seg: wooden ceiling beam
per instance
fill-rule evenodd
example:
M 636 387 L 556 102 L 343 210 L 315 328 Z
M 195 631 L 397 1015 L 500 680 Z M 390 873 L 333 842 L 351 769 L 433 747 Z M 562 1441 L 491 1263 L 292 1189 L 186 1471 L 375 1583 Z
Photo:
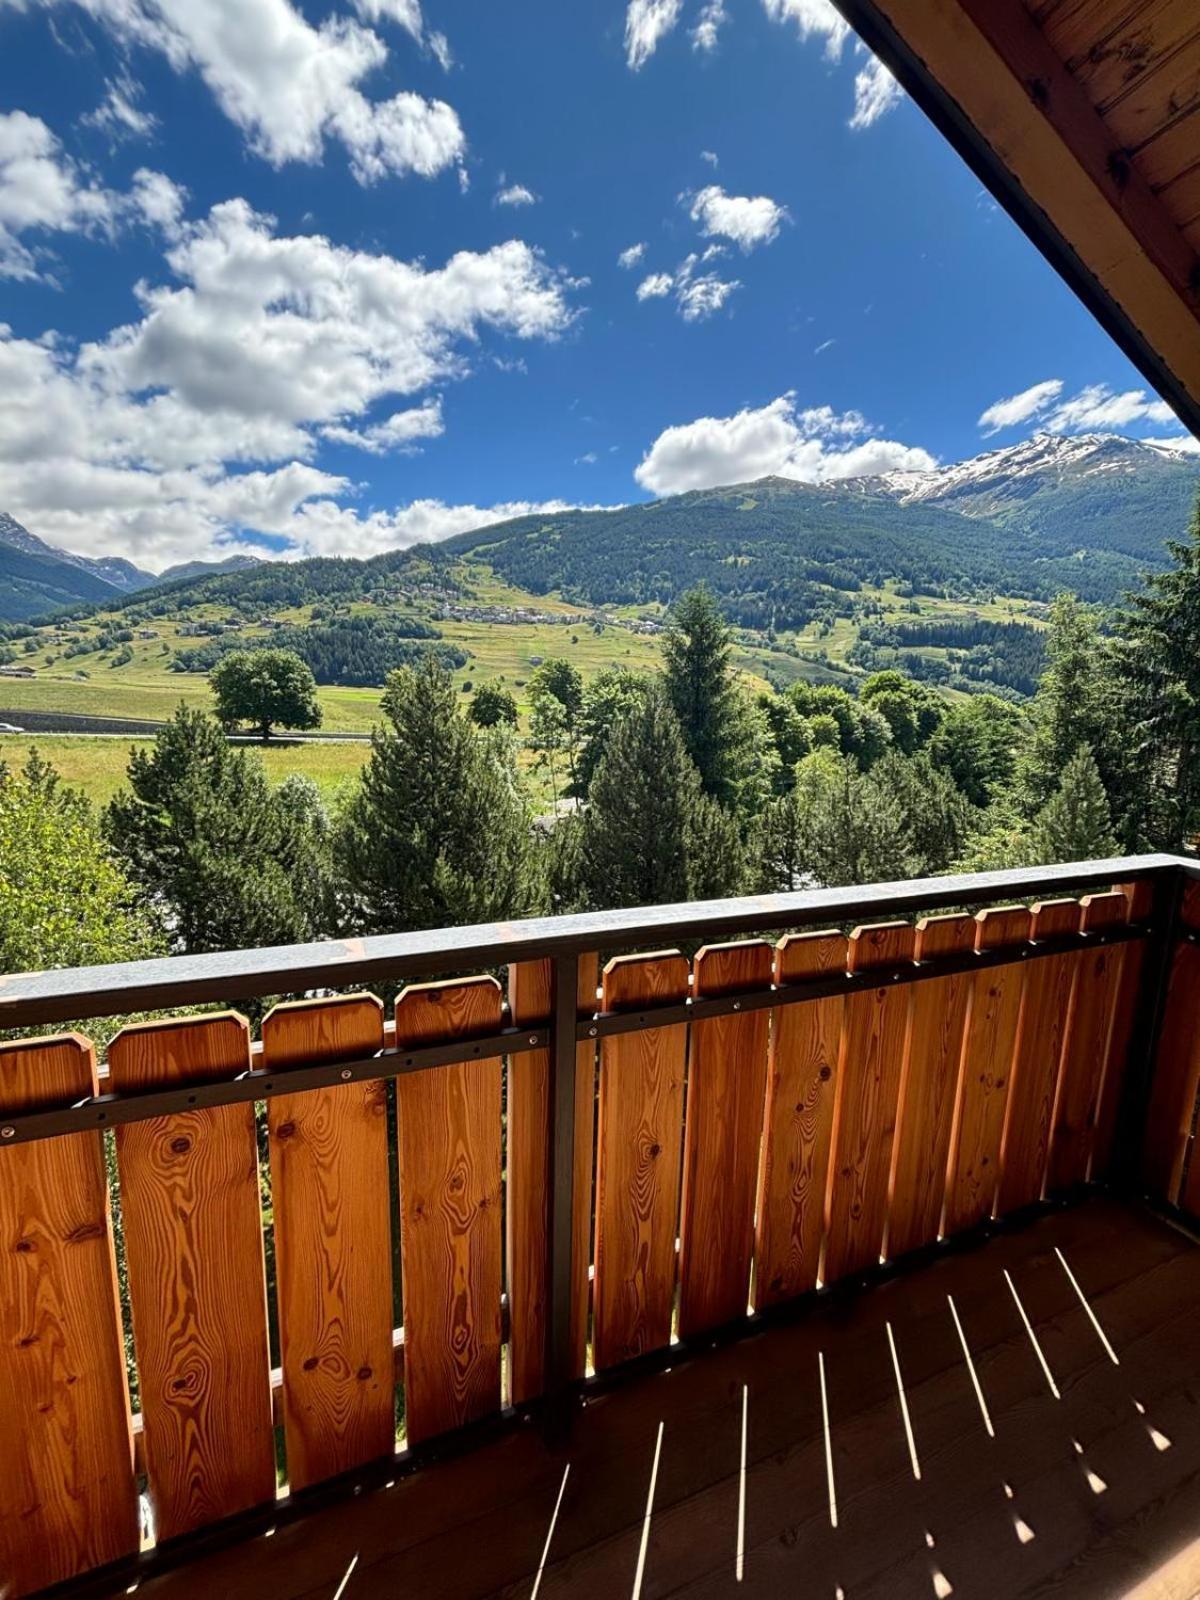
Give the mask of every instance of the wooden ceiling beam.
M 836 0 L 850 22 L 940 128 L 1186 424 L 1200 434 L 1200 259 L 1077 83 L 1020 0 Z

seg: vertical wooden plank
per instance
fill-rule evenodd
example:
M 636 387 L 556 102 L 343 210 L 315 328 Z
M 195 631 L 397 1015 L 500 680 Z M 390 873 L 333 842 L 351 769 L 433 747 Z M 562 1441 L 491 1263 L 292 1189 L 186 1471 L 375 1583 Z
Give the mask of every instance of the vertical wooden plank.
M 767 1010 L 692 1023 L 689 1054 L 681 1231 L 679 1330 L 684 1337 L 731 1321 L 747 1314 L 754 1227 L 754 1204 L 763 1122 L 769 1014 Z M 773 950 L 764 940 L 705 947 L 696 955 L 693 991 L 696 999 L 732 994 L 741 989 L 766 987 L 771 981 Z
M 1030 964 L 1026 973 L 1021 1015 L 1001 1147 L 996 1213 L 1003 1216 L 1039 1200 L 1044 1190 L 1055 1098 L 1077 970 L 1077 957 L 1074 953 L 1040 958 Z M 1080 930 L 1081 907 L 1077 900 L 1065 899 L 1039 904 L 1033 908 L 1032 936 L 1035 941 L 1064 937 Z
M 960 1080 L 947 1193 L 944 1231 L 949 1235 L 973 1226 L 992 1214 L 999 1176 L 999 1158 L 1009 1083 L 1017 1038 L 1025 970 L 1021 963 L 981 970 L 975 977 L 970 1020 Z M 1024 907 L 990 909 L 979 914 L 976 947 L 980 951 L 1023 944 L 1031 937 L 1032 913 Z
M 1102 946 L 1076 956 L 1077 972 L 1053 1120 L 1047 1178 L 1047 1191 L 1062 1191 L 1084 1182 L 1089 1168 L 1105 1063 L 1107 1059 L 1124 946 Z M 1081 929 L 1086 932 L 1123 925 L 1128 921 L 1128 900 L 1121 891 L 1083 897 Z
M 891 1258 L 937 1240 L 943 1210 L 953 1115 L 974 975 L 964 972 L 919 982 L 913 990 L 909 1048 L 900 1090 L 886 1250 Z M 968 954 L 974 947 L 976 924 L 972 915 L 958 914 L 924 919 L 917 923 L 915 954 L 920 963 Z
M 109 1202 L 100 1134 L 80 1133 L 0 1150 L 0 1594 L 16 1597 L 68 1579 L 137 1551 L 137 1498 Z M 90 1042 L 77 1034 L 0 1044 L 0 1115 L 56 1109 L 97 1093 L 96 1061 Z
M 1137 940 L 1122 947 L 1120 974 L 1107 1060 L 1104 1075 L 1089 1177 L 1094 1180 L 1106 1179 L 1111 1174 L 1120 1113 L 1126 1086 L 1127 1071 L 1131 1057 L 1145 962 L 1145 940 Z M 1154 895 L 1152 884 L 1144 880 L 1120 886 L 1127 897 L 1131 924 L 1145 924 L 1152 914 Z
M 607 1037 L 601 1044 L 597 1144 L 594 1312 L 594 1365 L 599 1370 L 669 1344 L 675 1291 L 676 1239 L 679 1213 L 687 1027 L 678 1025 Z M 603 1011 L 627 1010 L 650 1004 L 682 1003 L 688 996 L 689 962 L 676 951 L 613 959 L 603 970 Z
M 122 1126 L 116 1134 L 133 1327 L 139 1376 L 149 1491 L 158 1539 L 166 1540 L 275 1497 L 275 1468 L 268 1351 L 261 1203 L 253 1105 L 245 1103 L 186 1112 Z M 230 1079 L 251 1067 L 247 1020 L 232 1012 L 129 1026 L 109 1046 L 110 1082 L 115 1093 Z
M 374 1080 L 272 1097 L 267 1103 L 288 1482 L 295 1491 L 392 1452 L 395 1438 L 387 1108 L 385 1083 Z M 263 1066 L 283 1077 L 290 1068 L 368 1057 L 383 1048 L 383 1005 L 374 995 L 347 995 L 329 1000 L 304 1001 L 276 1006 L 262 1022 Z
M 900 1083 L 908 1038 L 913 986 L 884 986 L 848 997 L 838 1070 L 839 1084 L 835 1113 L 827 1205 L 828 1219 L 823 1277 L 827 1283 L 877 1264 L 882 1250 Z M 854 929 L 849 942 L 849 970 L 854 973 L 914 961 L 916 929 L 907 923 L 896 922 Z
M 1200 1010 L 1196 998 L 1200 991 L 1200 944 L 1179 942 L 1173 955 L 1168 993 L 1155 1066 L 1143 1148 L 1142 1174 L 1149 1193 L 1170 1203 L 1178 1203 L 1200 1081 Z M 1192 931 L 1200 931 L 1200 883 L 1190 883 L 1185 890 L 1181 912 L 1182 926 Z
M 508 1066 L 506 1215 L 511 1399 L 516 1405 L 542 1394 L 545 1357 L 549 1110 L 549 1051 L 535 1050 L 512 1055 Z M 582 1377 L 586 1367 L 592 1227 L 592 1173 L 596 1091 L 596 1046 L 590 1041 L 578 1045 L 576 1057 L 576 1117 L 573 1212 L 575 1231 L 573 1254 L 572 1337 L 576 1377 Z M 551 1020 L 552 963 L 548 960 L 512 964 L 507 978 L 512 1022 L 519 1027 L 543 1027 Z M 596 1010 L 598 956 L 589 952 L 578 958 L 579 1016 L 590 1017 Z
M 785 1006 L 772 1013 L 762 1155 L 758 1188 L 755 1287 L 755 1309 L 779 1303 L 816 1286 L 823 1233 L 827 1175 L 845 1000 L 840 996 Z M 775 949 L 774 982 L 782 986 L 847 970 L 848 942 L 840 932 L 816 932 L 784 937 Z
M 406 1430 L 411 1444 L 499 1410 L 501 1351 L 501 1062 L 499 1057 L 401 1075 L 398 1079 L 399 1181 L 404 1311 Z M 477 1033 L 496 1032 L 502 1021 L 501 991 L 494 978 L 483 976 L 466 980 L 408 986 L 396 1003 L 396 1043 L 400 1049 Z

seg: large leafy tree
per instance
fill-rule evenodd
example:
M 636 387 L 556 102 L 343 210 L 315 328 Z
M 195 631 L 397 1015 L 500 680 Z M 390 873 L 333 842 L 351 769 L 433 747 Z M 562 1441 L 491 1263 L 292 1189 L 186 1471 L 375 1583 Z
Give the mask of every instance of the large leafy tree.
M 530 910 L 534 895 L 529 820 L 508 755 L 511 747 L 477 729 L 460 711 L 450 676 L 433 658 L 390 675 L 381 705 L 387 722 L 375 732 L 359 790 L 346 809 L 334 843 L 350 926 L 362 932 L 405 931 L 510 917 Z
M 597 907 L 668 903 L 733 893 L 741 886 L 744 866 L 736 825 L 728 812 L 702 790 L 697 769 L 688 752 L 677 717 L 665 693 L 655 685 L 621 716 L 595 774 L 579 831 L 578 868 L 584 901 Z
M 518 721 L 518 705 L 512 694 L 495 683 L 484 683 L 476 690 L 468 708 L 468 716 L 478 727 L 492 727 L 503 724 L 514 728 Z
M 1012 785 L 1019 749 L 1026 726 L 1023 714 L 1010 704 L 990 694 L 976 694 L 951 708 L 930 743 L 930 754 L 935 765 L 948 773 L 958 787 L 974 805 L 987 806 Z
M 306 730 L 320 725 L 322 715 L 313 674 L 303 660 L 291 650 L 232 651 L 212 671 L 208 680 L 216 702 L 216 716 L 228 728 L 246 722 L 255 728 L 265 743 L 274 727 Z
M 697 770 L 703 790 L 726 805 L 735 801 L 738 777 L 737 754 L 744 737 L 741 726 L 745 712 L 734 679 L 731 664 L 732 645 L 729 630 L 710 591 L 701 585 L 684 593 L 673 607 L 670 630 L 664 642 L 666 692 L 682 732 L 685 746 Z
M 861 703 L 879 713 L 888 724 L 894 747 L 909 756 L 928 743 L 942 721 L 945 707 L 927 687 L 895 670 L 890 669 L 873 673 L 862 684 L 859 696 Z
M 330 930 L 328 836 L 318 799 L 308 785 L 273 792 L 257 754 L 232 747 L 218 724 L 207 714 L 181 706 L 150 748 L 133 750 L 128 769 L 129 788 L 117 794 L 104 815 L 105 831 L 135 882 L 141 885 L 160 912 L 177 949 L 193 952 L 305 941 Z
M 134 960 L 159 952 L 163 936 L 138 900 L 135 888 L 114 858 L 100 832 L 93 809 L 81 794 L 62 785 L 55 770 L 33 750 L 22 770 L 14 772 L 0 765 L 0 971 L 11 972 Z
M 648 693 L 651 681 L 648 675 L 620 666 L 603 669 L 586 684 L 579 719 L 579 746 L 576 760 L 574 793 L 585 797 L 613 730 L 626 713 Z

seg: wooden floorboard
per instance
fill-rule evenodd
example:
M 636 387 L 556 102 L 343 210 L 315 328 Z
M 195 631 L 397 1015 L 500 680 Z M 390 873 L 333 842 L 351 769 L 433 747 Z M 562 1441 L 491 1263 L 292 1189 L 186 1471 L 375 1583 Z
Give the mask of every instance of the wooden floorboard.
M 530 1600 L 555 1504 L 563 1490 L 537 1600 L 634 1596 L 659 1423 L 663 1425 L 654 1503 L 645 1543 L 640 1600 L 796 1595 L 871 1600 L 935 1597 L 1192 1600 L 1200 1583 L 1200 1488 L 1200 1251 L 1184 1234 L 1145 1214 L 1097 1198 L 858 1294 L 816 1298 L 801 1318 L 597 1395 L 579 1414 L 567 1449 L 551 1453 L 531 1425 L 472 1452 L 142 1583 L 144 1600 L 332 1600 L 349 1572 L 340 1600 Z M 994 1430 L 989 1436 L 946 1297 L 953 1296 Z M 824 1361 L 838 1524 L 832 1525 L 819 1375 Z M 1061 1249 L 1118 1357 L 1115 1365 L 1054 1250 Z M 1010 1273 L 1058 1392 L 1055 1398 L 1004 1276 Z M 888 1334 L 891 1325 L 914 1446 L 909 1444 Z M 743 1390 L 748 1420 L 744 1491 L 739 1471 Z M 737 1565 L 739 1503 L 745 1506 L 740 1582 Z

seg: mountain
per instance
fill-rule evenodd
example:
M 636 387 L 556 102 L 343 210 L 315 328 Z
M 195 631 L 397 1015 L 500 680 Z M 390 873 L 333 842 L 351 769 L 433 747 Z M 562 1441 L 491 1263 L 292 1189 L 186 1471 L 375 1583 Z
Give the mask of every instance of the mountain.
M 8 513 L 0 512 L 0 542 L 27 554 L 72 565 L 119 590 L 130 592 L 157 581 L 153 574 L 120 557 L 88 558 L 51 545 L 30 532 Z
M 899 472 L 849 482 L 848 490 L 883 495 L 905 506 L 932 506 L 991 521 L 1063 556 L 1082 550 L 1106 550 L 1140 561 L 1157 559 L 1165 526 L 1180 532 L 1186 527 L 1200 481 L 1200 460 L 1170 444 L 1140 442 L 1116 435 L 1092 434 L 1071 437 L 1040 433 L 1021 443 L 927 472 Z
M 55 549 L 34 536 L 7 513 L 0 513 L 0 620 L 23 620 L 41 615 L 64 606 L 95 603 L 121 598 L 126 590 L 91 565 Z
M 383 609 L 416 600 L 422 583 L 446 594 L 480 562 L 529 596 L 556 592 L 580 606 L 666 604 L 683 589 L 703 579 L 713 588 L 733 622 L 752 629 L 792 630 L 850 615 L 862 591 L 889 585 L 900 598 L 940 597 L 972 603 L 996 595 L 1044 602 L 1065 587 L 1092 601 L 1114 603 L 1164 558 L 1164 541 L 1184 533 L 1200 481 L 1200 461 L 1171 448 L 1103 434 L 1068 438 L 1045 434 L 952 466 L 816 484 L 775 477 L 606 510 L 534 514 L 460 535 L 441 544 L 394 551 L 364 561 L 346 557 L 271 563 L 238 556 L 219 564 L 190 563 L 161 575 L 154 585 L 172 613 L 210 602 L 248 611 L 363 600 Z M 118 601 L 122 610 L 152 599 L 144 587 Z M 36 541 L 32 542 L 61 565 L 67 558 Z
M 246 554 L 234 554 L 220 561 L 195 561 L 173 565 L 163 570 L 158 576 L 151 579 L 152 583 L 158 585 L 211 575 L 241 571 L 261 564 L 259 558 Z
M 810 485 L 779 478 L 691 493 L 606 512 L 576 512 L 526 518 L 456 537 L 448 548 L 488 561 L 507 580 L 540 594 L 553 589 L 585 602 L 663 600 L 702 578 L 720 595 L 730 616 L 747 626 L 795 628 L 821 615 L 835 595 L 891 579 L 913 593 L 970 597 L 989 592 L 1042 600 L 1067 587 L 1089 600 L 1111 603 L 1137 584 L 1144 569 L 1163 563 L 1165 539 L 1184 533 L 1200 482 L 1200 461 L 1176 451 L 1107 434 L 1071 438 L 1040 434 L 1025 443 L 942 468 Z
M 22 621 L 73 605 L 100 603 L 141 592 L 153 586 L 212 574 L 240 571 L 259 564 L 255 556 L 239 554 L 214 562 L 196 561 L 175 565 L 156 575 L 120 557 L 85 557 L 60 549 L 37 537 L 7 512 L 0 512 L 0 621 Z

